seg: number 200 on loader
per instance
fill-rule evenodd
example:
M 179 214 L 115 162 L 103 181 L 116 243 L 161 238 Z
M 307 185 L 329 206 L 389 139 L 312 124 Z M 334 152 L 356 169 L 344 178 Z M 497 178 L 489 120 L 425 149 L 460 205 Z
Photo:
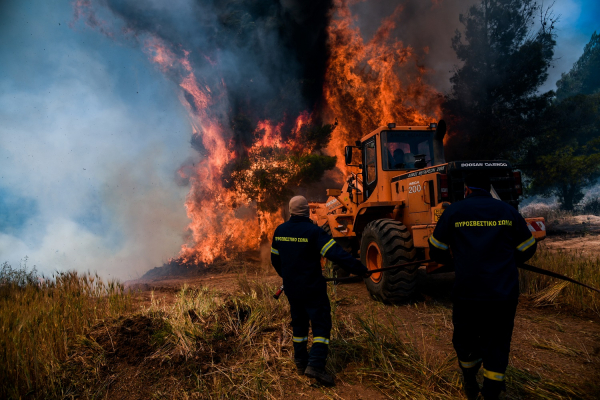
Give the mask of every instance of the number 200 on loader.
M 397 126 L 392 123 L 373 131 L 351 146 L 345 147 L 345 161 L 352 171 L 341 189 L 327 189 L 328 200 L 324 203 L 310 203 L 310 217 L 327 232 L 344 248 L 356 256 L 371 270 L 408 262 L 427 260 L 429 251 L 428 240 L 445 208 L 454 202 L 464 199 L 464 179 L 466 174 L 476 171 L 484 171 L 490 176 L 493 196 L 518 208 L 519 197 L 522 193 L 521 173 L 513 169 L 509 162 L 500 160 L 487 160 L 445 162 L 443 144 L 446 126 L 444 120 L 425 126 Z M 374 273 L 364 280 L 371 295 L 377 301 L 388 302 L 402 301 L 415 292 L 418 268 L 423 267 L 427 273 L 450 272 L 452 267 L 439 265 L 433 262 L 425 262 L 393 270 Z M 527 218 L 528 227 L 537 241 L 546 237 L 544 218 Z M 360 152 L 360 164 L 353 164 L 353 150 Z

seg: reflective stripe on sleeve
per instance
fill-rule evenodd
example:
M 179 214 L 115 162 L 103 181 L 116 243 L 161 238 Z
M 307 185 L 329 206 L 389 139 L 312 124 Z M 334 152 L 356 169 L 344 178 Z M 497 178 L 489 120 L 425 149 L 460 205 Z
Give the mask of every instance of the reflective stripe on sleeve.
M 313 342 L 314 343 L 318 343 L 329 344 L 329 339 L 324 337 L 314 337 Z
M 299 343 L 306 342 L 308 341 L 308 337 L 307 336 L 303 337 L 299 337 L 293 336 L 293 342 L 295 343 Z
M 531 237 L 519 245 L 517 246 L 517 250 L 521 251 L 525 251 L 535 243 L 535 239 L 532 235 Z
M 320 252 L 321 256 L 325 256 L 326 252 L 336 243 L 334 239 L 331 239 L 323 246 Z
M 430 237 L 430 242 L 436 247 L 442 250 L 448 250 L 449 246 L 438 240 L 432 235 Z
M 474 367 L 483 360 L 481 358 L 479 359 L 474 361 L 466 362 L 459 360 L 460 365 L 464 368 L 470 368 Z
M 484 373 L 484 377 L 492 380 L 499 381 L 504 381 L 505 379 L 505 375 L 503 374 L 487 370 L 485 368 L 483 369 Z
M 273 248 L 272 246 L 271 249 L 271 253 L 276 254 L 274 255 L 279 255 L 279 251 L 278 250 Z

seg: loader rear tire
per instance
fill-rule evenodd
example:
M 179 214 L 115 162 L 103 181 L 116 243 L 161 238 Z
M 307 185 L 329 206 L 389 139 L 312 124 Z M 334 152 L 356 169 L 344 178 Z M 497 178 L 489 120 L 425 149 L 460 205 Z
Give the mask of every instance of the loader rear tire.
M 417 253 L 414 247 L 411 233 L 401 222 L 390 219 L 381 219 L 370 222 L 363 231 L 361 242 L 361 262 L 371 270 L 408 262 L 415 261 Z M 414 293 L 416 287 L 418 266 L 414 265 L 394 270 L 375 273 L 364 279 L 367 287 L 373 299 L 386 303 L 393 303 L 405 300 Z
M 337 244 L 339 244 L 343 249 L 352 254 L 352 247 L 351 243 L 349 239 L 341 238 L 334 238 Z M 345 270 L 335 263 L 334 262 L 332 266 L 336 277 L 341 278 L 350 276 L 350 273 Z M 326 223 L 321 227 L 328 235 L 332 236 L 332 232 L 330 227 L 328 223 Z

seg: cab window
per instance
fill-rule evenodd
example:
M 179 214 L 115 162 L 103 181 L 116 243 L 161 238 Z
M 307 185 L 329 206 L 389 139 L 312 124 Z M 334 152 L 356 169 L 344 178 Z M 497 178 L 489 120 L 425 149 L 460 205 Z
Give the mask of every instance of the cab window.
M 417 130 L 413 131 L 383 131 L 381 134 L 383 170 L 399 170 L 414 169 L 415 155 L 424 153 L 427 166 L 433 166 L 433 131 L 428 131 Z
M 374 182 L 376 178 L 376 153 L 375 142 L 374 140 L 365 145 L 365 154 L 366 176 L 366 181 L 368 185 Z

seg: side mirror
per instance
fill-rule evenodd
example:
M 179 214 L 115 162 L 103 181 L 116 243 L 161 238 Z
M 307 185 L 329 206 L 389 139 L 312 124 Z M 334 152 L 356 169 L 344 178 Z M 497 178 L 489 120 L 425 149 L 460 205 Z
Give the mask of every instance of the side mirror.
M 443 140 L 446 133 L 446 124 L 444 120 L 440 120 L 438 123 L 435 135 L 434 136 L 433 146 L 434 154 L 433 161 L 432 165 L 439 165 L 445 163 L 444 149 Z
M 440 120 L 437 125 L 437 127 L 435 137 L 436 140 L 443 140 L 444 137 L 446 133 L 446 128 L 447 130 L 446 124 L 444 120 Z
M 346 146 L 345 149 L 345 161 L 346 165 L 348 165 L 352 164 L 352 146 Z

